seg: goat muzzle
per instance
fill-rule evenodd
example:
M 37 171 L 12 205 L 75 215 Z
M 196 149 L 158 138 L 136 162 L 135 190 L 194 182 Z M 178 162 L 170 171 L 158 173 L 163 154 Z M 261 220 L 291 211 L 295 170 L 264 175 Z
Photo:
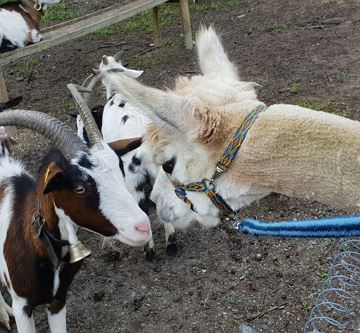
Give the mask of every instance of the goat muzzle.
M 70 257 L 69 262 L 71 264 L 79 261 L 82 260 L 91 254 L 91 251 L 85 247 L 83 243 L 79 241 L 78 243 L 70 245 L 69 250 Z

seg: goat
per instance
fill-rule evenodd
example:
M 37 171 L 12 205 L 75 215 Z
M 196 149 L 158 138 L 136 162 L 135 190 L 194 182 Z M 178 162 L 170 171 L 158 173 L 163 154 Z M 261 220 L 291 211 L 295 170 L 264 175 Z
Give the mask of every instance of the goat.
M 19 333 L 35 333 L 33 310 L 38 304 L 46 304 L 50 331 L 60 333 L 66 333 L 66 295 L 71 281 L 80 268 L 87 251 L 76 257 L 74 251 L 81 249 L 76 233 L 77 228 L 82 227 L 104 236 L 112 238 L 133 246 L 145 245 L 151 238 L 150 222 L 126 189 L 123 177 L 119 169 L 119 159 L 113 150 L 102 139 L 89 110 L 82 106 L 80 112 L 88 134 L 91 148 L 87 147 L 71 129 L 58 120 L 48 115 L 32 111 L 18 110 L 6 111 L 0 114 L 0 124 L 22 126 L 32 129 L 44 135 L 53 142 L 56 148 L 51 150 L 43 159 L 38 176 L 34 179 L 17 160 L 10 156 L 3 142 L 0 160 L 0 249 L 0 280 L 8 289 L 12 298 L 12 308 Z M 0 296 L 0 320 L 8 329 L 11 311 Z M 126 153 L 135 143 L 129 139 L 111 146 L 119 155 Z M 77 86 L 69 85 L 69 89 L 76 90 Z M 74 92 L 75 100 L 80 95 Z
M 231 63 L 214 29 L 202 27 L 197 36 L 198 57 L 202 74 L 189 77 L 179 77 L 172 91 L 164 91 L 146 86 L 119 73 L 108 73 L 107 81 L 115 92 L 119 92 L 142 113 L 153 120 L 154 125 L 148 129 L 144 140 L 150 145 L 154 164 L 161 165 L 166 174 L 161 172 L 155 182 L 151 197 L 162 220 L 175 224 L 188 223 L 196 216 L 204 225 L 214 225 L 220 222 L 219 210 L 203 193 L 184 191 L 195 212 L 175 195 L 174 188 L 202 180 L 206 191 L 213 188 L 234 212 L 243 207 L 273 192 L 295 197 L 309 199 L 351 212 L 359 212 L 360 204 L 359 194 L 360 182 L 360 123 L 340 116 L 292 105 L 272 105 L 267 108 L 256 96 L 255 83 L 240 81 L 235 65 Z M 247 117 L 260 109 L 264 109 L 253 124 L 230 167 L 214 180 L 214 172 L 225 170 L 218 163 L 222 154 L 232 140 L 235 133 Z
M 8 2 L 0 5 L 0 50 L 10 50 L 15 47 L 23 47 L 29 44 L 40 42 L 42 38 L 39 28 L 41 19 L 47 9 L 48 4 L 53 4 L 58 3 L 62 0 L 21 0 L 16 2 Z M 8 41 L 11 45 L 7 45 Z
M 109 84 L 104 84 L 106 90 L 107 102 L 104 107 L 102 114 L 100 105 L 91 110 L 96 116 L 98 126 L 101 130 L 103 137 L 106 142 L 112 142 L 116 140 L 143 136 L 145 132 L 146 127 L 149 123 L 149 119 L 145 117 L 133 106 L 124 99 L 120 93 L 114 94 Z M 139 147 L 122 156 L 123 165 L 121 167 L 127 188 L 143 211 L 148 215 L 153 204 L 150 199 L 150 195 L 154 182 L 160 169 L 152 163 L 146 142 L 143 142 Z M 98 70 L 93 70 L 98 74 L 110 70 L 118 70 L 123 72 L 127 77 L 137 78 L 144 72 L 129 69 L 123 66 L 119 58 L 119 53 L 114 56 L 103 56 Z M 177 251 L 177 245 L 174 227 L 169 223 L 164 224 L 166 243 L 166 247 L 168 255 L 175 255 Z M 79 115 L 77 115 L 77 122 L 78 136 L 86 143 L 87 135 Z M 146 255 L 146 259 L 150 261 L 154 259 L 155 254 L 154 249 L 154 243 L 152 239 L 145 248 Z M 83 87 L 86 87 L 88 91 L 92 91 L 95 81 L 90 81 L 88 77 L 83 83 Z M 89 104 L 89 99 L 84 96 L 85 102 Z

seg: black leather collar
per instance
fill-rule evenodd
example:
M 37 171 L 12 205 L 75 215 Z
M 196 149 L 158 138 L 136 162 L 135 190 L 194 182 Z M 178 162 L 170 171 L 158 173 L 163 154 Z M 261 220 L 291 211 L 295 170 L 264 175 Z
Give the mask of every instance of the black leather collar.
M 55 270 L 60 266 L 61 260 L 56 253 L 56 250 L 65 246 L 69 246 L 69 242 L 58 238 L 47 228 L 45 218 L 41 215 L 40 210 L 39 202 L 37 202 L 35 212 L 33 218 L 33 227 L 35 228 L 36 234 L 35 239 L 39 239 L 42 240 L 46 248 L 47 248 L 48 256 Z

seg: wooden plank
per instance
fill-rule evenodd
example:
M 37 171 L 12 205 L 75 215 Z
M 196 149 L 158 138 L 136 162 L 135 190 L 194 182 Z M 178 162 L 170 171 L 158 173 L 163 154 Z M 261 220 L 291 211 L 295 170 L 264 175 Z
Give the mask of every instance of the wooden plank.
M 161 34 L 159 20 L 159 9 L 158 7 L 154 7 L 151 11 L 151 15 L 153 24 L 154 36 L 154 42 L 155 46 L 160 46 L 161 44 Z
M 180 4 L 181 14 L 183 33 L 184 33 L 185 45 L 186 49 L 192 49 L 193 45 L 192 36 L 192 31 L 191 27 L 190 14 L 188 0 L 180 0 Z
M 0 103 L 5 103 L 9 101 L 9 99 L 5 82 L 3 75 L 3 72 L 1 66 L 0 69 Z
M 85 16 L 86 19 L 76 20 L 71 24 L 64 25 L 55 30 L 49 30 L 43 34 L 44 41 L 10 52 L 6 53 L 0 56 L 0 67 L 5 64 L 22 57 L 31 55 L 63 43 L 83 36 L 96 31 L 101 28 L 114 24 L 131 17 L 144 11 L 148 10 L 168 1 L 166 0 L 135 0 L 131 4 L 112 6 L 111 10 L 103 11 L 94 18 L 92 14 L 90 17 Z

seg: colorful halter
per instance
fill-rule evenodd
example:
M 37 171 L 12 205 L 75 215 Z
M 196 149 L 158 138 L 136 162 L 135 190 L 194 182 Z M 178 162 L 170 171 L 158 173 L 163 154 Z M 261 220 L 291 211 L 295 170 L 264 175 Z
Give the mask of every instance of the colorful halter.
M 176 195 L 188 205 L 194 211 L 196 211 L 192 203 L 187 196 L 186 191 L 194 192 L 205 193 L 207 196 L 220 211 L 219 217 L 228 220 L 236 219 L 236 214 L 232 209 L 218 193 L 216 193 L 215 185 L 215 181 L 220 175 L 226 171 L 236 157 L 240 147 L 246 137 L 249 130 L 258 117 L 260 112 L 266 109 L 266 105 L 260 105 L 248 114 L 235 134 L 232 140 L 223 154 L 221 158 L 217 163 L 215 172 L 212 178 L 205 178 L 198 182 L 194 182 L 186 184 L 174 183 Z

